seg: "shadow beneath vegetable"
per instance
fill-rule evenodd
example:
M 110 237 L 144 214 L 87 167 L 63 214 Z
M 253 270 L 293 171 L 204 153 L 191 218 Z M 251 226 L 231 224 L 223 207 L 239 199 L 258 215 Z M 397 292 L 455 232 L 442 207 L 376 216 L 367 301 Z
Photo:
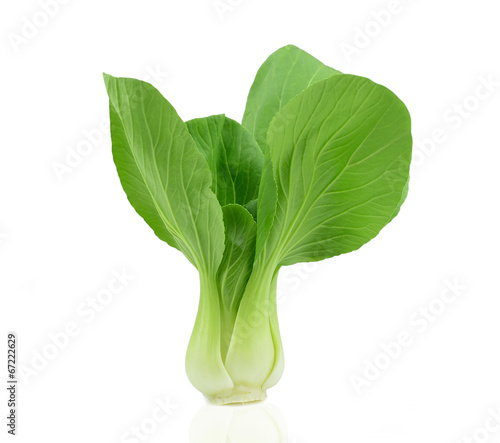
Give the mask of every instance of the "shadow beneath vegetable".
M 284 417 L 278 408 L 268 403 L 255 403 L 250 405 L 240 406 L 225 406 L 205 405 L 192 420 L 190 431 L 190 443 L 266 443 L 287 443 L 287 427 Z

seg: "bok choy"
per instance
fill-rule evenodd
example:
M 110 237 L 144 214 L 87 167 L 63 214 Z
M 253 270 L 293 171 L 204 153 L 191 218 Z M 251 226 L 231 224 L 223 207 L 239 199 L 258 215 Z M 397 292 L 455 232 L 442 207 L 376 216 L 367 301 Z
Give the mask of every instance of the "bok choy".
M 151 84 L 133 79 L 104 76 L 109 97 L 113 156 L 120 180 L 130 202 L 159 238 L 183 253 L 199 272 L 201 290 L 197 317 L 187 351 L 186 370 L 191 383 L 214 403 L 248 402 L 265 398 L 267 389 L 278 383 L 283 371 L 284 359 L 276 306 L 277 275 L 282 266 L 321 260 L 356 250 L 376 236 L 383 227 L 395 217 L 407 194 L 411 151 L 410 117 L 405 105 L 388 89 L 366 78 L 341 73 L 294 46 L 286 46 L 273 53 L 259 69 L 250 91 L 241 124 L 223 115 L 215 115 L 184 122 L 170 103 Z

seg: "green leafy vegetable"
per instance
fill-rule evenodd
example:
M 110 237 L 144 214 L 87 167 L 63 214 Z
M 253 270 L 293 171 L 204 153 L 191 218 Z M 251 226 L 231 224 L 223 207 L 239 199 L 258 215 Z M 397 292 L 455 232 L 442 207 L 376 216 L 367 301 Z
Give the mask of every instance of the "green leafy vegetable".
M 260 68 L 250 91 L 242 125 L 221 114 L 183 122 L 172 106 L 152 85 L 136 80 L 104 76 L 110 101 L 111 131 L 114 159 L 122 185 L 132 205 L 152 228 L 158 237 L 182 252 L 199 271 L 201 293 L 198 313 L 186 356 L 186 371 L 193 385 L 215 403 L 245 402 L 265 398 L 266 390 L 278 382 L 285 367 L 276 306 L 276 287 L 280 266 L 302 262 L 315 261 L 353 251 L 372 239 L 396 216 L 407 194 L 411 151 L 410 117 L 404 104 L 389 90 L 365 78 L 340 73 L 294 46 L 286 46 L 273 53 Z

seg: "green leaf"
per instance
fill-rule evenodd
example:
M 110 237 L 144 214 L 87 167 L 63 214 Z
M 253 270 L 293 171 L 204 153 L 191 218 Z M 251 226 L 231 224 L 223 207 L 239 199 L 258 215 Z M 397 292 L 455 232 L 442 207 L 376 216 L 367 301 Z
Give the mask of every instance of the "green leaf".
M 277 190 L 272 162 L 269 156 L 266 156 L 265 159 L 257 202 L 257 229 L 256 252 L 256 259 L 260 255 L 263 250 L 271 229 L 276 212 L 277 198 Z
M 200 151 L 205 157 L 212 173 L 212 189 L 216 194 L 222 207 L 233 203 L 244 205 L 257 198 L 264 157 L 260 148 L 249 132 L 238 123 L 222 115 L 209 116 L 211 117 L 193 119 L 187 122 L 188 129 L 197 144 Z
M 404 104 L 389 90 L 365 78 L 350 75 L 332 76 L 313 85 L 294 99 L 280 111 L 271 124 L 268 136 L 278 193 L 277 212 L 266 247 L 268 255 L 272 253 L 281 265 L 319 260 L 355 250 L 374 237 L 389 221 L 401 203 L 408 176 L 411 153 L 410 117 Z M 291 123 L 282 125 L 283 120 Z
M 219 147 L 222 131 L 226 118 L 224 114 L 220 114 L 204 118 L 198 118 L 185 122 L 188 130 L 195 141 L 198 148 L 205 158 L 212 174 L 212 188 L 215 192 L 217 188 L 217 178 L 218 180 L 217 169 L 218 163 L 220 162 Z
M 336 70 L 327 66 L 306 52 L 292 45 L 288 45 L 271 54 L 258 71 L 248 96 L 242 124 L 248 129 L 265 153 L 267 149 L 266 144 L 267 132 L 272 119 L 282 107 L 286 105 L 289 101 L 314 83 L 340 73 Z
M 215 272 L 222 258 L 224 247 L 224 229 L 221 208 L 214 193 L 210 188 L 212 179 L 207 163 L 197 148 L 185 125 L 169 102 L 151 85 L 141 81 L 104 75 L 110 102 L 111 132 L 113 147 L 113 156 L 122 185 L 131 204 L 150 226 L 159 238 L 183 252 L 186 256 L 199 270 Z
M 223 301 L 227 309 L 237 308 L 239 297 L 243 292 L 247 281 L 252 270 L 255 251 L 256 223 L 250 213 L 242 206 L 235 204 L 231 204 L 223 207 L 224 220 L 226 237 L 226 245 L 222 261 L 219 268 L 217 275 L 218 282 Z
M 217 282 L 224 310 L 222 316 L 224 336 L 221 341 L 221 352 L 224 359 L 230 342 L 234 323 L 240 302 L 244 292 L 253 267 L 255 252 L 256 224 L 251 214 L 242 206 L 235 204 L 231 204 L 223 207 L 226 240 L 226 244 L 222 262 L 217 273 Z

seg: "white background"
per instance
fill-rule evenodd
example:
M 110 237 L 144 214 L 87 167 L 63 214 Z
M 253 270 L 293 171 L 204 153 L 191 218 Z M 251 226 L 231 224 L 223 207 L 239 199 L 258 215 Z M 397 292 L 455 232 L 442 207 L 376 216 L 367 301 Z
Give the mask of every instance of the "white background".
M 388 0 L 333 1 L 198 0 L 194 1 L 66 0 L 48 19 L 37 0 L 3 0 L 0 9 L 1 50 L 0 91 L 0 266 L 1 380 L 5 380 L 6 332 L 16 331 L 24 377 L 19 389 L 18 442 L 138 442 L 128 436 L 135 426 L 143 427 L 143 441 L 152 442 L 401 442 L 458 442 L 470 436 L 475 442 L 500 441 L 500 390 L 499 210 L 500 26 L 498 1 L 401 0 L 398 6 Z M 313 265 L 282 269 L 280 280 L 280 322 L 287 361 L 284 376 L 263 405 L 250 408 L 203 408 L 203 397 L 190 385 L 184 371 L 184 356 L 197 309 L 198 283 L 196 271 L 179 252 L 162 243 L 129 205 L 112 164 L 109 134 L 105 129 L 108 103 L 101 72 L 150 80 L 160 89 L 185 120 L 222 112 L 240 121 L 247 93 L 259 66 L 271 52 L 292 42 L 339 71 L 362 75 L 389 87 L 406 103 L 412 115 L 415 146 L 410 194 L 400 214 L 378 237 L 359 251 Z M 113 271 L 134 277 L 118 288 L 109 304 L 88 305 L 113 280 Z M 390 358 L 380 354 L 406 330 L 411 343 Z M 374 363 L 390 367 L 374 372 L 358 391 L 352 381 Z M 162 424 L 154 421 L 157 404 L 168 401 Z M 427 321 L 419 309 L 430 306 L 435 315 Z M 73 327 L 74 336 L 64 341 L 60 332 Z M 88 150 L 83 157 L 67 156 L 77 148 Z M 51 345 L 51 336 L 59 337 L 62 350 Z M 0 441 L 8 439 L 3 417 Z M 0 399 L 4 418 L 6 390 Z M 458 296 L 444 289 L 454 284 Z M 444 290 L 449 304 L 438 301 Z M 491 92 L 480 85 L 489 81 Z

